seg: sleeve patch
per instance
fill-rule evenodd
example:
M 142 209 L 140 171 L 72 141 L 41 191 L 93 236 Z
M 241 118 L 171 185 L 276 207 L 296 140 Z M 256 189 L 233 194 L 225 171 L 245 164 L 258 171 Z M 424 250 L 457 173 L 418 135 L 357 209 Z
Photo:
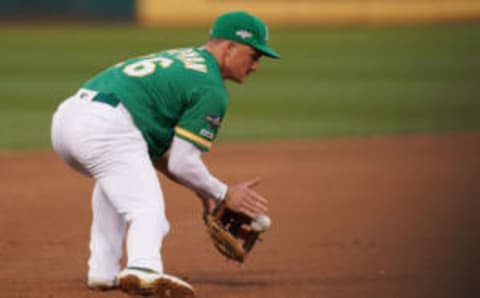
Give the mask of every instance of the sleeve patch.
M 215 133 L 212 132 L 206 129 L 201 129 L 200 134 L 202 136 L 207 138 L 211 140 L 215 139 Z

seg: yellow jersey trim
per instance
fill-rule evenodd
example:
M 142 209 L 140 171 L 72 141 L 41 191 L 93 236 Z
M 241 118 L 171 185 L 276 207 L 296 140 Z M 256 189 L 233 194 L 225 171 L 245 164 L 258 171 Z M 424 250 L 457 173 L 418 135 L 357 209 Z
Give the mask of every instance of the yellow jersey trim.
M 178 126 L 176 126 L 175 129 L 175 133 L 182 137 L 183 137 L 200 145 L 203 147 L 210 149 L 212 145 L 212 142 L 208 141 L 201 137 L 197 135 Z

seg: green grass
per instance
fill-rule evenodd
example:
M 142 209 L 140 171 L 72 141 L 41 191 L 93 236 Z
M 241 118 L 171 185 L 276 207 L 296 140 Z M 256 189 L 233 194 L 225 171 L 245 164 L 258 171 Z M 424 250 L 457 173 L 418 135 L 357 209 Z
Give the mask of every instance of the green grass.
M 428 25 L 399 28 L 300 29 L 292 30 L 281 29 L 271 30 L 272 44 L 282 55 L 282 60 L 263 59 L 260 70 L 243 85 L 229 84 L 230 104 L 227 119 L 221 133 L 220 140 L 287 138 L 312 138 L 336 136 L 403 133 L 433 133 L 451 131 L 480 131 L 480 24 L 457 24 L 453 25 Z M 61 100 L 74 92 L 82 82 L 104 68 L 131 56 L 141 55 L 161 49 L 203 44 L 207 30 L 165 29 L 159 30 L 120 26 L 107 26 L 86 27 L 66 25 L 62 27 L 20 28 L 0 28 L 0 149 L 45 148 L 50 146 L 49 133 L 50 118 L 56 106 Z

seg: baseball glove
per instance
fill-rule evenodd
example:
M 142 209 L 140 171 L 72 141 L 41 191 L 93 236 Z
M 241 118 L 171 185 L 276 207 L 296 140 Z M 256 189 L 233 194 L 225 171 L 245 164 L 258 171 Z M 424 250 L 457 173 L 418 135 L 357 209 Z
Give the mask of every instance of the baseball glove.
M 222 202 L 211 212 L 204 213 L 204 221 L 206 225 L 208 234 L 209 234 L 214 245 L 217 250 L 228 259 L 243 263 L 249 253 L 253 248 L 259 238 L 260 232 L 253 229 L 251 225 L 252 219 L 244 214 L 236 212 L 230 209 Z

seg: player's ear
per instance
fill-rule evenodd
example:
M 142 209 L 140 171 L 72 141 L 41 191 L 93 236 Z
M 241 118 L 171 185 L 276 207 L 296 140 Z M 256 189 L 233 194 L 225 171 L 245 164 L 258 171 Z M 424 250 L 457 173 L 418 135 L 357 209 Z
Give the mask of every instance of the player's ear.
M 232 55 L 233 52 L 232 52 L 235 47 L 235 43 L 227 40 L 224 45 L 223 49 L 224 57 L 224 61 L 227 65 L 226 61 L 227 62 L 231 59 Z
M 236 43 L 232 41 L 226 41 L 225 50 L 226 48 L 227 53 L 229 53 L 236 47 Z
M 229 50 L 228 50 L 230 42 L 226 40 L 222 40 L 218 47 L 220 55 L 223 57 L 224 57 L 228 54 Z

